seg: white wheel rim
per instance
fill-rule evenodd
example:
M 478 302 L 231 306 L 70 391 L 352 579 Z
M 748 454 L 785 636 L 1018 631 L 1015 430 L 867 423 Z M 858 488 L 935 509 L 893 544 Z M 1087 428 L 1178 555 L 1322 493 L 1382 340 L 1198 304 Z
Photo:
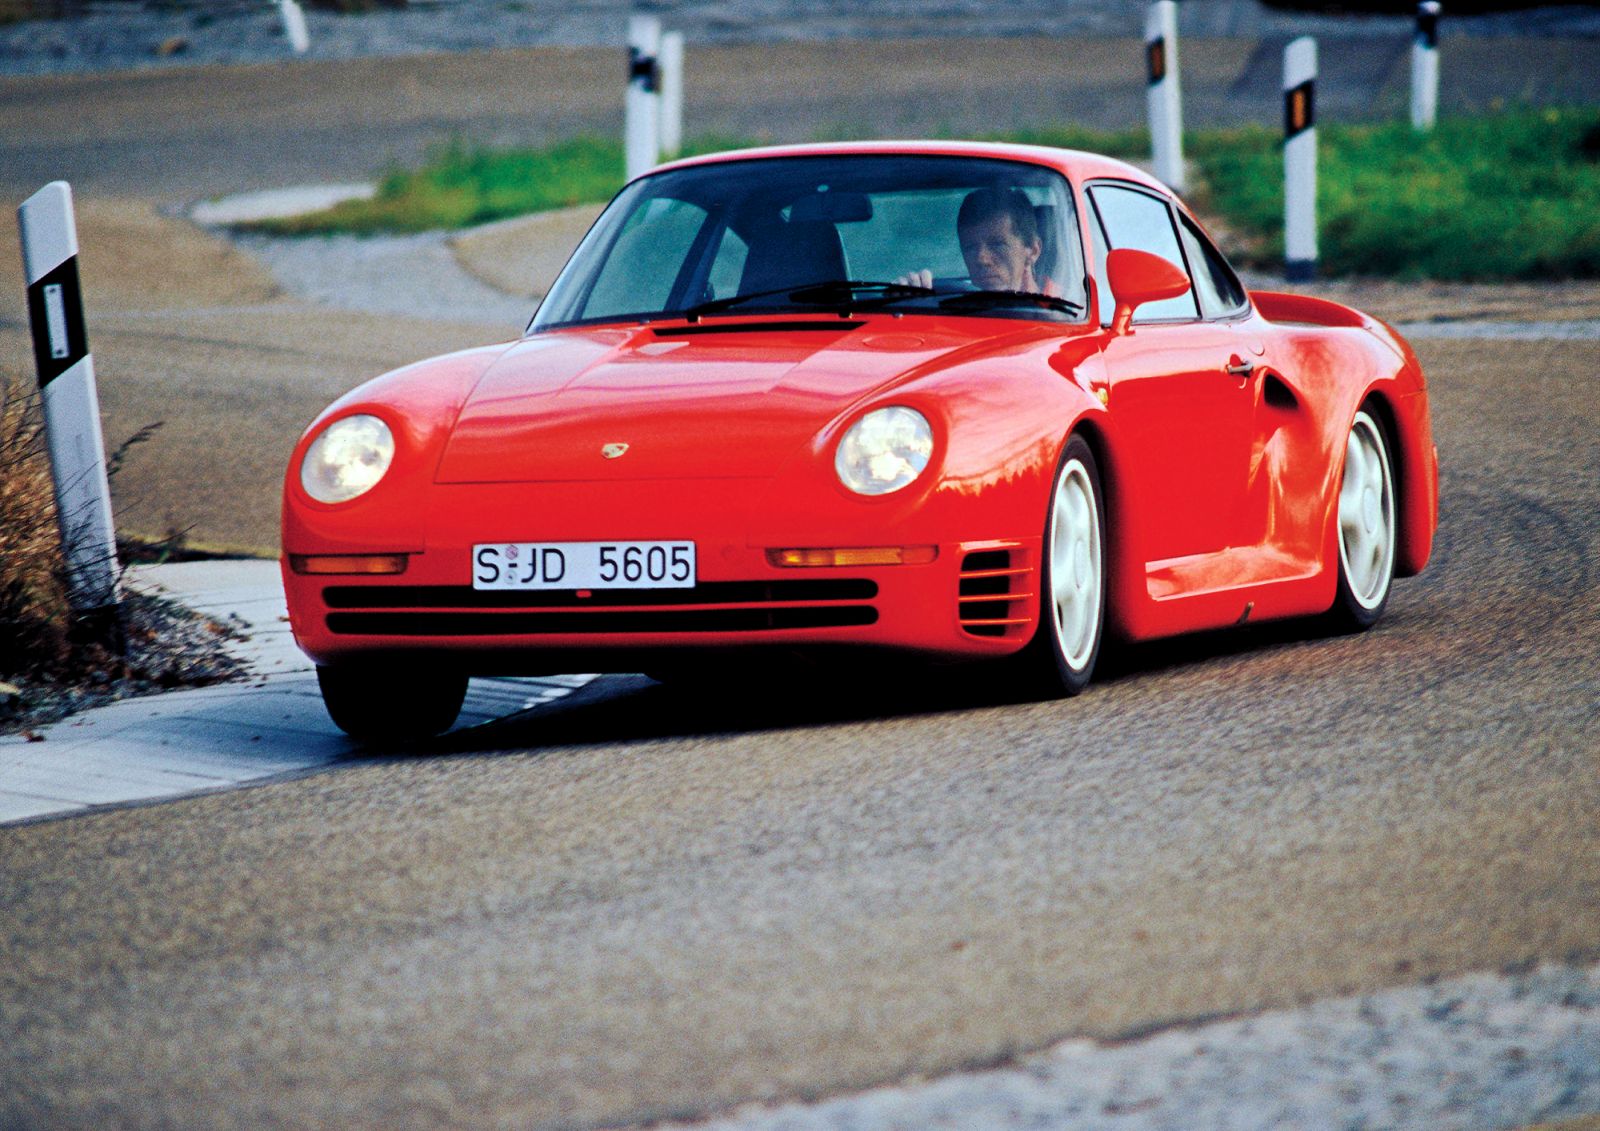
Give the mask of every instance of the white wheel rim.
M 1347 442 L 1345 465 L 1339 498 L 1339 552 L 1344 574 L 1354 600 L 1364 609 L 1373 610 L 1383 602 L 1391 582 L 1395 547 L 1394 486 L 1382 431 L 1370 415 L 1360 411 L 1355 418 Z
M 1093 488 L 1085 465 L 1075 458 L 1067 464 L 1058 480 L 1052 507 L 1049 539 L 1051 594 L 1055 635 L 1062 655 L 1071 670 L 1080 671 L 1086 666 L 1096 642 L 1101 608 L 1101 539 Z

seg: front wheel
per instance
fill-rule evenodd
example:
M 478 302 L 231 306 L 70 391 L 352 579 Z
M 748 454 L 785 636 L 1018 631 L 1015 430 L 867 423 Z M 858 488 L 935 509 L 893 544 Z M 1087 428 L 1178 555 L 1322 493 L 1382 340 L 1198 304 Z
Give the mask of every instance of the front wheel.
M 1337 593 L 1331 615 L 1337 627 L 1353 631 L 1371 627 L 1384 613 L 1392 586 L 1398 532 L 1392 463 L 1384 430 L 1375 417 L 1364 408 L 1356 414 L 1348 437 L 1338 505 L 1338 570 Z
M 430 738 L 448 729 L 455 722 L 465 698 L 469 677 L 454 671 L 422 671 L 415 665 L 357 664 L 317 667 L 318 682 L 326 708 L 333 722 L 350 737 L 363 742 L 399 742 Z
M 1030 648 L 1034 668 L 1044 687 L 1055 694 L 1076 695 L 1088 685 L 1101 647 L 1106 597 L 1105 519 L 1098 468 L 1090 445 L 1076 434 L 1067 443 L 1052 487 L 1044 532 L 1039 627 Z

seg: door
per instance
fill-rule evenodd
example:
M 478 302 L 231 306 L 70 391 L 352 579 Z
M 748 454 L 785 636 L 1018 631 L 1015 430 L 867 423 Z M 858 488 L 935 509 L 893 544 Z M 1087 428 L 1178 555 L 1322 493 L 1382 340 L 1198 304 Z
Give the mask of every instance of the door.
M 1111 294 L 1104 264 L 1109 249 L 1132 248 L 1161 256 L 1190 274 L 1191 290 L 1184 295 L 1138 307 L 1129 332 L 1109 339 L 1103 351 L 1109 385 L 1109 407 L 1123 455 L 1120 466 L 1130 506 L 1126 509 L 1144 561 L 1149 564 L 1217 552 L 1237 544 L 1247 488 L 1254 356 L 1232 322 L 1203 316 L 1170 205 L 1161 197 L 1135 186 L 1102 182 L 1090 187 L 1097 287 L 1101 294 Z M 1102 304 L 1101 319 L 1108 324 L 1114 300 Z

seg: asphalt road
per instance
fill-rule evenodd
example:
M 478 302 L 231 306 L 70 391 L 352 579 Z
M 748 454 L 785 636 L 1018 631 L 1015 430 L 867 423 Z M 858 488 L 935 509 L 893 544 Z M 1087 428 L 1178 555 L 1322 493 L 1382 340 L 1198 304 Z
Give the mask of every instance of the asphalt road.
M 1426 575 L 1398 586 L 1388 619 L 1364 637 L 1325 638 L 1298 624 L 1141 649 L 1075 702 L 1009 702 L 1003 686 L 958 675 L 695 689 L 608 678 L 575 702 L 417 756 L 355 760 L 333 772 L 247 791 L 0 832 L 1 1124 L 81 1124 L 111 1115 L 142 1125 L 604 1126 L 768 1096 L 806 1096 L 1001 1059 L 1069 1034 L 1126 1035 L 1181 1021 L 1449 974 L 1600 955 L 1600 690 L 1594 557 L 1600 520 L 1592 345 L 1442 343 L 1428 349 L 1445 471 L 1440 552 Z
M 605 1126 L 702 1112 L 750 1098 L 823 1096 L 871 1083 L 992 1063 L 1072 1034 L 1121 1037 L 1176 1023 L 1469 971 L 1600 959 L 1600 577 L 1594 563 L 1600 532 L 1600 342 L 1422 341 L 1444 469 L 1441 539 L 1428 572 L 1397 587 L 1387 620 L 1366 636 L 1328 638 L 1306 623 L 1265 627 L 1133 650 L 1074 702 L 1016 701 L 999 678 L 877 669 L 851 678 L 694 687 L 605 678 L 563 704 L 411 755 L 354 758 L 330 772 L 220 795 L 0 831 L 0 1126 Z M 372 366 L 483 330 L 297 309 L 210 245 L 182 244 L 196 279 L 233 279 L 212 311 L 190 309 L 136 352 L 147 395 L 212 455 Z M 179 476 L 147 481 L 156 506 L 178 508 L 209 485 Z M 164 316 L 125 311 L 108 343 Z M 0 329 L 6 367 L 21 367 L 15 326 Z M 131 178 L 111 147 L 97 176 Z M 160 390 L 169 357 L 187 377 Z M 236 503 L 271 514 L 259 489 Z M 206 396 L 233 381 L 235 400 Z

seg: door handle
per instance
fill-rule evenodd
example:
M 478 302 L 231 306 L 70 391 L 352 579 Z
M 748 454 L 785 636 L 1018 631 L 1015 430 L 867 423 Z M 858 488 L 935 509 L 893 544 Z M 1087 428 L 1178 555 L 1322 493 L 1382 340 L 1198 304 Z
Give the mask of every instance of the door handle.
M 1229 375 L 1248 378 L 1253 372 L 1255 365 L 1251 360 L 1230 362 L 1224 369 Z

